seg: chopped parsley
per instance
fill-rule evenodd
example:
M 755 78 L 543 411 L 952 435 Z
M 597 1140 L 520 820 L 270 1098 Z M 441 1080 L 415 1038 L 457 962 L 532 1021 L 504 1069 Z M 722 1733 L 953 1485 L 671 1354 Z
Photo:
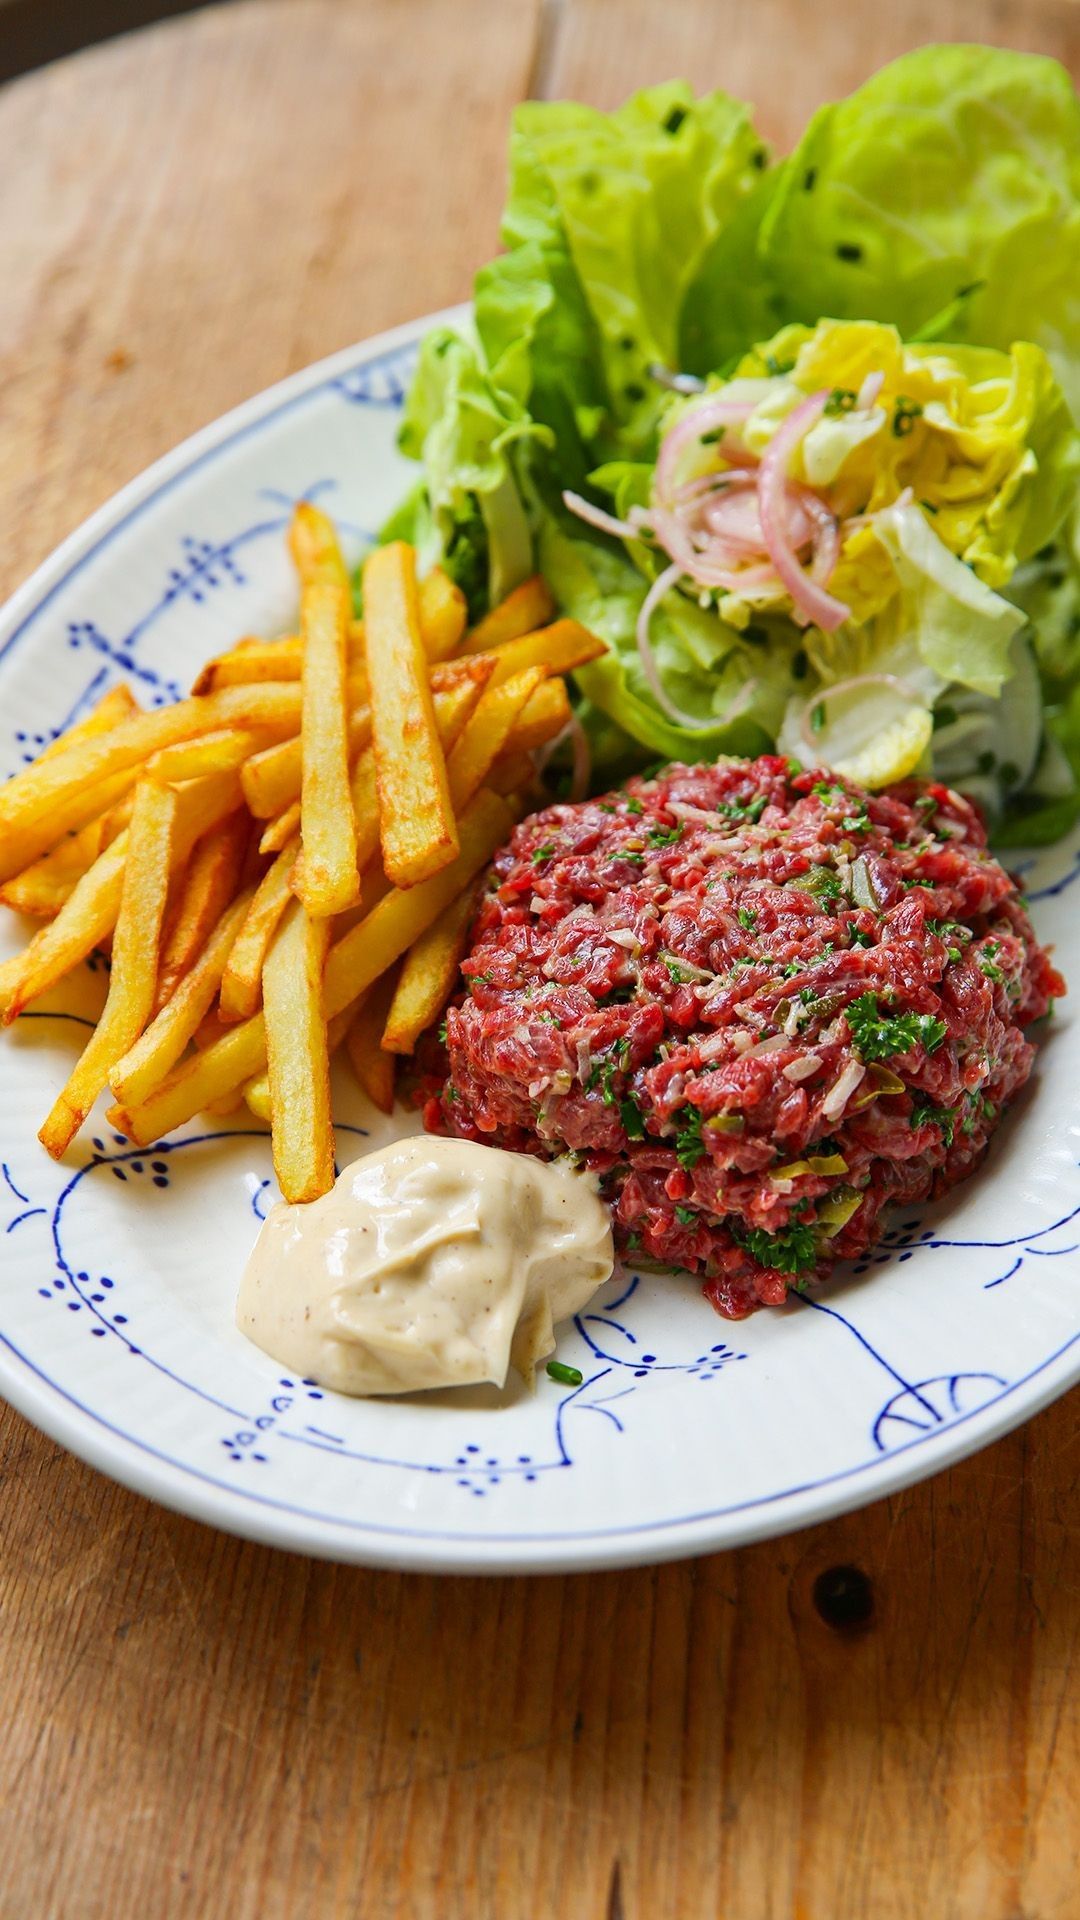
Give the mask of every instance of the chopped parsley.
M 916 1129 L 928 1124 L 934 1124 L 940 1129 L 945 1147 L 949 1148 L 953 1144 L 956 1116 L 954 1110 L 936 1106 L 928 1100 L 917 1098 L 913 1103 L 911 1114 L 911 1126 Z
M 675 1210 L 676 1220 L 685 1227 L 692 1227 L 696 1225 L 698 1220 L 698 1215 L 695 1209 L 677 1204 Z
M 908 1052 L 920 1043 L 929 1053 L 934 1051 L 946 1037 L 947 1029 L 945 1022 L 931 1015 L 908 1012 L 892 1015 L 881 1013 L 875 993 L 863 993 L 847 1007 L 846 1017 L 853 1041 L 864 1061 L 879 1061 Z
M 735 1238 L 762 1267 L 793 1275 L 800 1274 L 813 1268 L 818 1258 L 816 1238 L 810 1226 L 800 1221 L 794 1221 L 776 1233 L 770 1233 L 760 1228 L 746 1229 L 733 1226 L 732 1231 Z
M 857 928 L 851 928 L 850 931 L 852 942 L 861 948 L 868 948 L 874 945 L 873 936 Z
M 652 828 L 648 830 L 647 837 L 651 845 L 655 847 L 662 847 L 676 844 L 683 836 L 685 828 L 682 822 L 670 829 Z
M 843 816 L 840 823 L 842 830 L 846 832 L 860 832 L 869 830 L 870 824 L 869 817 L 864 808 L 857 813 L 853 813 Z
M 550 857 L 555 851 L 554 843 L 549 841 L 535 848 L 531 856 L 532 864 L 537 865 Z
M 634 816 L 640 816 L 643 811 L 643 806 L 641 801 L 634 796 L 626 796 L 624 803 L 627 812 Z
M 444 1046 L 448 1044 L 447 1019 L 444 1017 L 439 1026 L 438 1031 L 438 1039 Z
M 469 991 L 471 992 L 477 984 L 490 984 L 493 978 L 492 972 L 478 972 L 469 975 L 466 983 Z
M 751 801 L 745 804 L 737 802 L 721 802 L 716 810 L 726 818 L 756 824 L 760 819 L 768 803 L 768 798 L 764 795 L 758 795 Z
M 642 866 L 644 859 L 644 852 L 632 850 L 624 850 L 613 853 L 610 857 L 609 865 L 620 861 L 637 866 Z
M 843 787 L 833 782 L 823 779 L 814 783 L 810 790 L 812 795 L 821 799 L 825 802 L 839 804 L 846 803 L 848 797 Z
M 645 1137 L 644 1118 L 635 1098 L 632 1094 L 627 1094 L 620 1103 L 619 1112 L 622 1125 L 630 1140 L 640 1140 Z
M 738 909 L 737 916 L 740 925 L 747 931 L 755 931 L 757 926 L 757 917 L 755 912 L 744 906 Z
M 674 956 L 665 953 L 660 956 L 672 982 L 676 985 L 684 984 L 688 977 Z
M 679 1129 L 676 1146 L 676 1153 L 680 1166 L 686 1171 L 692 1171 L 705 1155 L 707 1150 L 702 1134 L 702 1116 L 699 1107 L 687 1106 L 678 1117 Z

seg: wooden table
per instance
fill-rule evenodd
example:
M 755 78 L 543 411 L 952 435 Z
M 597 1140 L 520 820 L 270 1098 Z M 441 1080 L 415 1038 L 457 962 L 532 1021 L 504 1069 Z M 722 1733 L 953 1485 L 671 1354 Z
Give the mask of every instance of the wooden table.
M 1080 1913 L 1080 1446 L 1075 1396 L 952 1473 L 844 1521 L 713 1560 L 613 1575 L 523 1580 L 429 1579 L 337 1569 L 239 1543 L 149 1505 L 84 1468 L 9 1412 L 0 1421 L 0 1912 L 4 1920 L 304 1920 L 304 1915 L 451 1920 L 1045 1920 Z M 8 590 L 93 508 L 164 449 L 247 394 L 332 348 L 460 297 L 495 242 L 508 112 L 522 96 L 571 94 L 610 106 L 634 86 L 679 72 L 757 100 L 767 133 L 786 142 L 819 99 L 853 86 L 884 58 L 928 38 L 987 38 L 1057 54 L 1080 73 L 1080 7 L 1075 0 L 831 0 L 257 0 L 191 15 L 21 80 L 0 97 L 0 588 Z

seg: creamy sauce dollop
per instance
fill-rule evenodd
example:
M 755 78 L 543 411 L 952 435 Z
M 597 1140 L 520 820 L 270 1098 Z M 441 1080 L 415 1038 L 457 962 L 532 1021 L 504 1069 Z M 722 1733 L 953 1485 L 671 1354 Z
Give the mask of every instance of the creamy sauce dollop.
M 562 1164 L 450 1138 L 419 1136 L 382 1148 L 347 1166 L 328 1195 L 306 1205 L 279 1204 L 268 1213 L 244 1273 L 237 1303 L 237 1325 L 251 1340 L 287 1368 L 345 1394 L 374 1395 L 488 1382 L 503 1386 L 510 1363 L 529 1381 L 537 1362 L 554 1351 L 554 1323 L 580 1310 L 614 1268 L 611 1221 L 590 1177 Z

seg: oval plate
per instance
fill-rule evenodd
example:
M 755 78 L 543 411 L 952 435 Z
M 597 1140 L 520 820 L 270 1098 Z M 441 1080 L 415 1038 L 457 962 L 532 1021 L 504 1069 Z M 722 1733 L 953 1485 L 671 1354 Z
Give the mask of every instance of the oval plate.
M 880 1497 L 946 1466 L 1028 1417 L 1080 1378 L 1080 1154 L 1074 1090 L 1080 1078 L 1080 1028 L 1068 1011 L 1055 1017 L 1031 1085 L 993 1144 L 988 1166 L 940 1206 L 896 1217 L 880 1249 L 818 1296 L 734 1325 L 716 1317 L 689 1278 L 619 1274 L 560 1339 L 560 1358 L 582 1369 L 583 1385 L 370 1402 L 345 1400 L 288 1374 L 245 1341 L 232 1324 L 238 1274 L 274 1190 L 268 1138 L 253 1122 L 197 1124 L 150 1153 L 134 1150 L 96 1117 L 59 1167 L 35 1139 L 103 990 L 92 964 L 21 1020 L 4 1040 L 0 1124 L 0 1389 L 27 1417 L 90 1463 L 148 1496 L 240 1535 L 332 1558 L 427 1570 L 546 1570 L 627 1564 L 727 1547 L 807 1524 Z M 147 705 L 179 697 L 202 662 L 243 633 L 282 631 L 296 604 L 283 533 L 297 498 L 319 499 L 355 552 L 401 496 L 411 472 L 394 449 L 400 407 L 424 321 L 333 357 L 246 404 L 160 462 L 71 538 L 11 602 L 0 621 L 0 773 L 13 772 L 122 677 Z M 1080 857 L 1079 839 L 1022 864 L 1041 936 L 1063 946 Z M 338 1088 L 339 1159 L 350 1160 L 391 1130 L 344 1080 Z M 14 951 L 18 927 L 5 914 L 0 952 Z

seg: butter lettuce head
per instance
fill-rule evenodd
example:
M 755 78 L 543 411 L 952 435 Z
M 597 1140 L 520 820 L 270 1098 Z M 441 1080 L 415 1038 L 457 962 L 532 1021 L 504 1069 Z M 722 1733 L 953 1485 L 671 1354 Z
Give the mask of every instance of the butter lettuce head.
M 650 373 L 655 363 L 674 368 L 679 354 L 678 318 L 685 291 L 709 245 L 757 186 L 769 157 L 745 106 L 719 91 L 696 99 L 687 83 L 673 82 L 637 94 L 613 115 L 573 103 L 527 103 L 515 111 L 510 146 L 510 188 L 501 233 L 507 252 L 477 276 L 476 322 L 495 386 L 510 393 L 557 434 L 561 480 L 572 485 L 597 461 L 649 443 L 663 394 Z
M 821 315 L 888 320 L 909 340 L 938 321 L 951 338 L 1008 349 L 1016 339 L 1031 339 L 1049 355 L 1080 418 L 1080 105 L 1067 71 L 1049 59 L 984 47 L 959 45 L 926 47 L 890 63 L 848 98 L 816 112 L 763 213 L 756 254 L 761 274 L 782 284 L 787 317 L 811 322 Z

